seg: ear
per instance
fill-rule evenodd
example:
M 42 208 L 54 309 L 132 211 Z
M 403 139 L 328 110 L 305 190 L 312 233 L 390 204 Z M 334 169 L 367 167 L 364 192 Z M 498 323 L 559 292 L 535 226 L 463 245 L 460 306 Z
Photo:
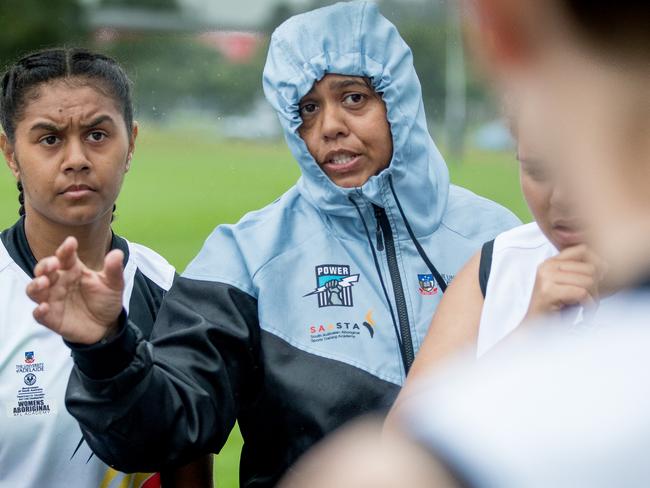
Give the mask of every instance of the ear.
M 15 149 L 13 144 L 9 140 L 5 133 L 0 133 L 0 149 L 1 149 L 7 164 L 12 173 L 17 181 L 20 180 L 20 169 L 17 163 L 15 156 Z
M 132 159 L 135 149 L 135 142 L 137 138 L 139 129 L 138 121 L 134 121 L 131 133 L 129 139 L 129 144 L 127 158 L 126 171 L 128 172 L 130 168 Z

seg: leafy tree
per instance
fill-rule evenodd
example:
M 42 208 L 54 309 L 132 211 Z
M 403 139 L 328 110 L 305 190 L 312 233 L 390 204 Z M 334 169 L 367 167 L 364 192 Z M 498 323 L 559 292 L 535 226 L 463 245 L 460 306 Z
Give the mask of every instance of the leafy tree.
M 77 0 L 0 0 L 0 63 L 4 66 L 30 51 L 62 44 L 79 44 L 85 41 L 87 34 L 84 25 L 83 10 Z
M 209 110 L 217 114 L 245 113 L 261 95 L 261 75 L 266 47 L 261 47 L 252 61 L 243 64 L 231 63 L 215 50 L 201 44 L 189 37 L 179 36 L 148 36 L 103 46 L 103 50 L 120 61 L 126 68 L 134 83 L 134 98 L 140 117 L 163 118 L 172 111 L 179 108 Z
M 277 27 L 294 14 L 294 12 L 290 5 L 286 3 L 278 3 L 272 10 L 270 14 L 263 27 L 264 32 L 270 35 L 275 29 Z

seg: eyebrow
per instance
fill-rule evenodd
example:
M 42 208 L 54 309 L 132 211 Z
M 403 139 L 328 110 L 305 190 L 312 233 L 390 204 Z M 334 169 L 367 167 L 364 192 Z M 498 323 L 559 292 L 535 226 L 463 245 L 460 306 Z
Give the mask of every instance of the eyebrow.
M 86 129 L 99 125 L 104 122 L 108 122 L 114 124 L 115 124 L 113 118 L 106 114 L 97 117 L 86 124 L 81 124 L 82 129 Z
M 50 132 L 61 132 L 63 128 L 52 123 L 46 122 L 38 122 L 30 128 L 30 131 L 35 131 L 42 130 Z M 87 129 L 101 124 L 102 123 L 107 122 L 115 124 L 113 118 L 106 114 L 99 116 L 87 123 L 81 124 L 81 129 Z
M 367 89 L 371 87 L 366 83 L 361 80 L 357 79 L 344 79 L 342 80 L 337 80 L 330 82 L 330 89 L 342 89 L 347 88 L 351 86 L 357 85 Z
M 35 124 L 30 128 L 30 131 L 45 130 L 43 131 L 54 132 L 60 132 L 61 128 L 53 124 L 44 122 L 39 122 Z

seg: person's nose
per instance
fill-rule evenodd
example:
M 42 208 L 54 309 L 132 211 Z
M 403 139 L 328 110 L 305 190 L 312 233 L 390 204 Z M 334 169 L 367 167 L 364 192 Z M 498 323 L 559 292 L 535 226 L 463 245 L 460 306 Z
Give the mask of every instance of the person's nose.
M 562 210 L 568 210 L 572 208 L 574 204 L 573 199 L 574 197 L 569 186 L 565 181 L 555 181 L 551 195 L 550 201 L 552 206 Z
M 340 108 L 333 104 L 326 104 L 322 110 L 322 123 L 321 127 L 323 140 L 335 140 L 340 137 L 348 134 L 348 128 L 346 122 L 344 111 Z
M 73 172 L 86 171 L 90 169 L 92 165 L 86 153 L 83 141 L 73 138 L 69 138 L 65 146 L 64 159 L 62 165 L 62 171 L 66 173 Z

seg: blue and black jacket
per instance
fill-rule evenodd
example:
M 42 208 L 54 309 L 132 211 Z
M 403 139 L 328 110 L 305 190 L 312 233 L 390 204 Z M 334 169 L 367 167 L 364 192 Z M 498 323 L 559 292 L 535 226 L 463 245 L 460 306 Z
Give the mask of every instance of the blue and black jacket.
M 123 470 L 156 470 L 169 463 L 182 464 L 207 451 L 219 452 L 237 419 L 245 442 L 241 460 L 241 487 L 274 486 L 288 467 L 315 442 L 355 416 L 389 408 L 423 339 L 447 283 L 483 242 L 520 223 L 509 211 L 466 190 L 449 184 L 448 169 L 428 133 L 419 83 L 413 65 L 411 52 L 396 30 L 371 4 L 351 1 L 293 17 L 278 28 L 272 37 L 263 79 L 265 94 L 279 115 L 287 141 L 303 172 L 299 181 L 273 204 L 244 216 L 237 224 L 217 226 L 196 258 L 170 290 L 159 313 L 150 343 L 141 338 L 132 324 L 127 324 L 113 343 L 73 350 L 77 365 L 70 380 L 67 407 L 80 422 L 89 443 L 101 458 Z M 386 103 L 394 150 L 390 166 L 358 188 L 339 188 L 322 172 L 296 131 L 301 122 L 298 110 L 299 101 L 327 72 L 367 77 Z M 114 371 L 99 376 L 94 368 L 99 354 L 110 359 Z

